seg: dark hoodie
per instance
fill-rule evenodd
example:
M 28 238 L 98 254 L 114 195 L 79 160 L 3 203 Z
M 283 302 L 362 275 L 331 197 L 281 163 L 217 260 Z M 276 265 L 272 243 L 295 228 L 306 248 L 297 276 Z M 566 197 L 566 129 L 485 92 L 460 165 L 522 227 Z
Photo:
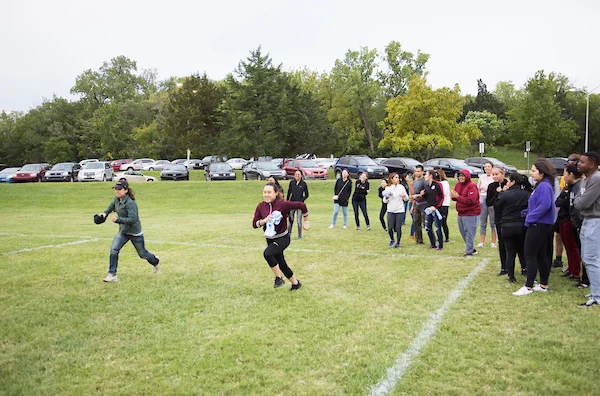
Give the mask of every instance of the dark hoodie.
M 456 209 L 458 213 L 458 216 L 480 216 L 481 210 L 479 192 L 476 184 L 471 181 L 471 175 L 469 171 L 465 169 L 463 169 L 459 172 L 465 175 L 465 183 L 457 183 L 454 189 L 459 195 L 458 198 L 452 198 L 456 203 Z

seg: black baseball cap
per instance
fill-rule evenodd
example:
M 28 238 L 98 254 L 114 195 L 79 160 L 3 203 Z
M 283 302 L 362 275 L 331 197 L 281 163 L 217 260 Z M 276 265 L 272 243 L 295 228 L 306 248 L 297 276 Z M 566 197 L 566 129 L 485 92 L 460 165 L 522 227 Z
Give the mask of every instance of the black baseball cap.
M 120 190 L 125 189 L 129 189 L 129 186 L 127 180 L 119 180 L 113 187 L 113 189 Z

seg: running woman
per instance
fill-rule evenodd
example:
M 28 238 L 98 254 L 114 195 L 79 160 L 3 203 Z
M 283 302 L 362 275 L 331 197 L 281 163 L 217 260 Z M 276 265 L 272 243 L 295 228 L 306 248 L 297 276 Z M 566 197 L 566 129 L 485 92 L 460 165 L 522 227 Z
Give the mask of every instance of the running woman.
M 302 202 L 294 202 L 277 199 L 277 191 L 276 186 L 272 183 L 267 183 L 263 190 L 263 201 L 256 208 L 252 224 L 254 228 L 264 227 L 263 228 L 267 242 L 267 247 L 264 251 L 264 257 L 275 276 L 274 285 L 274 289 L 283 286 L 285 282 L 282 278 L 281 273 L 292 282 L 291 291 L 299 289 L 302 285 L 286 262 L 284 255 L 284 250 L 290 245 L 290 237 L 287 225 L 287 219 L 290 212 L 294 210 L 300 209 L 304 220 L 303 225 L 303 230 L 309 230 L 308 214 L 306 205 Z
M 153 273 L 159 272 L 159 258 L 146 250 L 140 221 L 138 215 L 138 209 L 133 190 L 129 188 L 128 182 L 125 179 L 117 182 L 113 188 L 115 191 L 115 198 L 104 212 L 98 213 L 98 216 L 105 218 L 112 212 L 117 213 L 112 218 L 112 222 L 119 225 L 119 230 L 114 239 L 110 251 L 109 266 L 108 275 L 102 280 L 105 282 L 118 282 L 117 273 L 119 251 L 128 241 L 132 242 L 140 258 L 147 260 L 153 267 Z

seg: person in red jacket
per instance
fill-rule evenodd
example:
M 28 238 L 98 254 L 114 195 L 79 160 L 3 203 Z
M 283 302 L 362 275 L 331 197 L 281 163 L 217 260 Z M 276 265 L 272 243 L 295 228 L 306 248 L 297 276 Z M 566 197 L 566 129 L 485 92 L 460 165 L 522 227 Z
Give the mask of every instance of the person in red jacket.
M 268 246 L 264 251 L 264 257 L 275 275 L 274 288 L 281 287 L 285 283 L 281 276 L 282 271 L 292 284 L 290 291 L 298 290 L 302 285 L 296 277 L 286 262 L 283 252 L 290 245 L 290 238 L 287 223 L 287 219 L 290 212 L 294 210 L 301 210 L 304 221 L 303 226 L 303 230 L 309 230 L 308 213 L 306 205 L 302 202 L 294 202 L 277 199 L 278 192 L 274 183 L 267 183 L 263 190 L 263 200 L 256 208 L 252 224 L 254 228 L 263 227 Z
M 458 182 L 451 194 L 451 199 L 456 201 L 456 208 L 458 215 L 458 224 L 461 235 L 466 244 L 464 257 L 470 257 L 478 252 L 474 248 L 474 240 L 478 224 L 478 221 L 481 210 L 479 192 L 476 184 L 471 181 L 471 175 L 468 170 L 464 169 L 458 173 Z

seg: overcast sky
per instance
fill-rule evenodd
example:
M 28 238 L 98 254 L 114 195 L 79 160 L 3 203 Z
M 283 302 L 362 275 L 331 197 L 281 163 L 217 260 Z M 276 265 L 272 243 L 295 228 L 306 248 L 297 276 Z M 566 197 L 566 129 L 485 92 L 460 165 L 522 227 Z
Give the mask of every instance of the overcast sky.
M 394 1 L 316 0 L 295 1 L 279 0 L 230 1 L 154 0 L 108 0 L 102 1 L 70 0 L 3 0 L 0 4 L 0 36 L 3 40 L 0 62 L 0 109 L 26 111 L 54 95 L 76 100 L 69 92 L 77 75 L 88 69 L 97 70 L 103 62 L 121 54 L 137 61 L 138 69 L 156 69 L 160 79 L 205 71 L 211 79 L 221 79 L 255 48 L 262 44 L 263 51 L 270 54 L 275 64 L 282 63 L 285 70 L 304 67 L 320 71 L 329 71 L 348 49 L 357 50 L 361 45 L 381 50 L 392 40 L 400 41 L 404 49 L 415 52 L 419 49 L 432 55 L 428 63 L 429 81 L 434 87 L 460 85 L 463 93 L 476 94 L 478 77 L 492 90 L 498 81 L 510 80 L 520 86 L 539 69 L 563 73 L 577 87 L 590 89 L 600 84 L 600 64 L 599 35 L 600 0 L 506 0 L 502 1 L 468 0 Z

